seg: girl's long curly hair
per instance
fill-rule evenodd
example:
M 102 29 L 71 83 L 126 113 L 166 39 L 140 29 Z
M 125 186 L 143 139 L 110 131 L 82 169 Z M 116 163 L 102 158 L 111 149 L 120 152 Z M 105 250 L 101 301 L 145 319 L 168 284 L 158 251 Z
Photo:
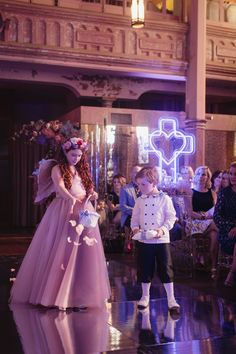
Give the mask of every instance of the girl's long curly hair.
M 81 150 L 82 151 L 82 155 L 80 160 L 75 167 L 79 175 L 80 176 L 87 195 L 91 193 L 94 188 L 94 187 L 91 176 L 89 170 L 89 165 L 87 161 L 87 155 L 85 151 Z M 65 154 L 63 150 L 61 148 L 60 154 L 58 159 L 58 163 L 66 189 L 70 189 L 72 185 L 72 180 L 73 176 L 69 167 L 67 159 Z

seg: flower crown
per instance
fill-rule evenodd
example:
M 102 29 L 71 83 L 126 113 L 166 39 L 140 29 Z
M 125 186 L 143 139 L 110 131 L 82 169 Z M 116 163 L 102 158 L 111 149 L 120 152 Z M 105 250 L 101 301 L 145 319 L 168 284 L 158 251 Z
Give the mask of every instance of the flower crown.
M 63 142 L 62 147 L 63 151 L 67 152 L 71 149 L 77 149 L 86 150 L 88 147 L 88 142 L 83 140 L 82 138 L 73 137 L 69 139 L 64 143 Z

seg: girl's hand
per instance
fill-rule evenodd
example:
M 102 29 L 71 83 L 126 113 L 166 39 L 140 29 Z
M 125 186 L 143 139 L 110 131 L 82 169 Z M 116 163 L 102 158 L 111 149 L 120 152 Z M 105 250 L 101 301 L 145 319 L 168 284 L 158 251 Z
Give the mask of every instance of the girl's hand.
M 75 197 L 72 197 L 69 199 L 72 205 L 74 206 L 77 200 Z
M 94 191 L 89 195 L 91 195 L 90 200 L 97 200 L 98 198 L 98 193 Z
M 133 236 L 134 235 L 138 233 L 139 231 L 139 229 L 137 228 L 133 230 L 132 231 Z
M 77 200 L 75 199 L 77 198 L 71 197 L 69 200 L 71 204 L 71 208 L 70 213 L 73 214 L 74 207 L 76 203 Z

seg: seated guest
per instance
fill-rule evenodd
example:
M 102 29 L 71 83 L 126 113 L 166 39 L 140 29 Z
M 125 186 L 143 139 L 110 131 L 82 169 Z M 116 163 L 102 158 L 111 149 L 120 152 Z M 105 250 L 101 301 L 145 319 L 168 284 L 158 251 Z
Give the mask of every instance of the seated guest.
M 105 200 L 99 198 L 97 202 L 96 211 L 100 216 L 98 222 L 99 227 L 102 238 L 104 238 L 105 237 L 108 230 L 107 219 L 107 206 Z
M 211 174 L 210 169 L 206 166 L 200 166 L 196 169 L 193 181 L 192 200 L 188 214 L 191 218 L 189 222 L 186 223 L 186 232 L 192 234 L 202 234 L 210 239 L 211 272 L 212 279 L 216 278 L 216 268 L 218 256 L 218 244 L 217 233 L 218 231 L 213 221 L 214 206 L 216 202 L 216 194 L 211 188 Z
M 229 176 L 229 172 L 228 170 L 224 170 L 222 173 L 221 188 L 222 189 L 228 187 L 230 184 Z
M 112 189 L 110 193 L 108 194 L 107 203 L 109 211 L 108 213 L 109 217 L 109 219 L 112 223 L 120 225 L 121 218 L 120 203 L 119 198 L 120 200 L 120 193 L 121 189 L 126 183 L 126 178 L 121 174 L 117 174 L 113 176 L 112 183 Z
M 174 241 L 182 239 L 182 235 L 184 234 L 184 227 L 185 223 L 184 222 L 186 211 L 186 203 L 187 205 L 186 199 L 190 199 L 192 194 L 192 182 L 194 173 L 191 166 L 182 166 L 180 170 L 180 177 L 176 185 L 175 193 L 172 197 L 172 201 L 176 212 L 177 219 L 172 230 L 170 230 L 170 241 Z
M 170 241 L 172 242 L 177 241 L 182 239 L 183 231 L 184 228 L 183 227 L 178 221 L 179 220 L 177 220 L 174 225 L 172 229 L 171 229 L 169 233 L 170 233 Z
M 219 230 L 219 240 L 221 247 L 224 252 L 228 254 L 233 255 L 233 262 L 231 268 L 225 281 L 225 286 L 231 286 L 236 285 L 236 162 L 232 162 L 230 166 L 229 173 L 229 178 L 230 182 L 229 186 L 221 190 L 218 195 L 217 202 L 214 213 L 214 220 Z
M 166 170 L 165 169 L 161 169 L 159 166 L 155 166 L 154 165 L 153 170 L 156 175 L 158 175 L 158 185 L 157 187 L 162 190 L 166 192 L 168 192 L 171 188 L 171 183 L 172 179 L 171 176 L 168 175 Z
M 170 239 L 171 243 L 173 241 L 182 240 L 183 228 L 179 221 L 180 221 L 179 214 L 180 216 L 180 210 L 179 206 L 174 197 L 170 198 L 172 199 L 173 205 L 175 209 L 177 218 L 176 217 L 176 222 L 175 222 L 173 227 L 170 231 Z M 152 169 L 156 180 L 159 181 L 160 169 L 158 166 L 154 166 Z M 157 188 L 162 186 L 158 183 Z
M 153 171 L 155 175 L 156 176 L 158 181 L 159 181 L 159 185 L 161 185 L 162 179 L 162 171 L 160 167 L 156 165 L 154 166 L 153 167 Z M 159 176 L 159 180 L 158 178 Z
M 228 186 L 229 186 L 229 171 L 227 170 L 218 170 L 214 172 L 211 179 L 212 185 L 212 190 L 213 190 L 218 194 L 219 191 L 224 188 Z
M 135 178 L 137 173 L 137 172 L 141 170 L 141 166 L 134 166 L 131 171 L 131 182 L 122 187 L 120 193 L 120 199 L 121 221 L 121 227 L 124 227 L 125 236 L 125 240 L 124 251 L 126 252 L 130 252 L 132 243 L 130 240 L 131 240 L 130 235 L 131 230 L 130 225 L 133 208 L 135 204 L 135 202 L 140 193 L 139 193 Z
M 176 212 L 176 222 L 175 222 L 173 227 L 170 231 L 170 242 L 174 241 L 181 240 L 184 232 L 184 229 L 182 223 L 183 207 L 182 207 L 184 203 L 181 196 L 172 195 L 171 199 Z M 156 166 L 155 165 L 152 169 L 154 173 L 156 179 L 159 181 L 160 168 Z M 162 188 L 161 184 L 158 184 L 157 187 Z M 167 190 L 164 191 L 167 192 Z
M 217 194 L 221 188 L 222 176 L 222 170 L 216 170 L 212 175 L 211 181 L 212 185 L 212 190 L 216 192 Z
M 192 184 L 194 174 L 193 170 L 191 166 L 182 166 L 180 170 L 180 177 L 177 183 L 176 189 L 177 191 L 177 193 L 184 194 L 191 194 Z

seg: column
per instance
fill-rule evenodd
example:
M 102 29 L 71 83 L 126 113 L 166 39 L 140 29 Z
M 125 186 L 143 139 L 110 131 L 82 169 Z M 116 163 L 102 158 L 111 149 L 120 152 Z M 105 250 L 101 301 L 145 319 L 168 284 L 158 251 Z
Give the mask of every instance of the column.
M 205 129 L 206 125 L 205 114 L 205 104 L 206 82 L 206 0 L 199 0 L 197 1 L 192 1 L 190 11 L 190 23 L 189 46 L 189 66 L 187 74 L 186 89 L 186 122 L 185 120 L 186 131 L 195 135 L 196 139 L 196 152 L 193 156 L 188 158 L 186 162 L 194 168 L 205 163 Z
M 113 102 L 117 99 L 114 97 L 102 97 L 102 105 L 103 107 L 112 108 L 112 106 Z

